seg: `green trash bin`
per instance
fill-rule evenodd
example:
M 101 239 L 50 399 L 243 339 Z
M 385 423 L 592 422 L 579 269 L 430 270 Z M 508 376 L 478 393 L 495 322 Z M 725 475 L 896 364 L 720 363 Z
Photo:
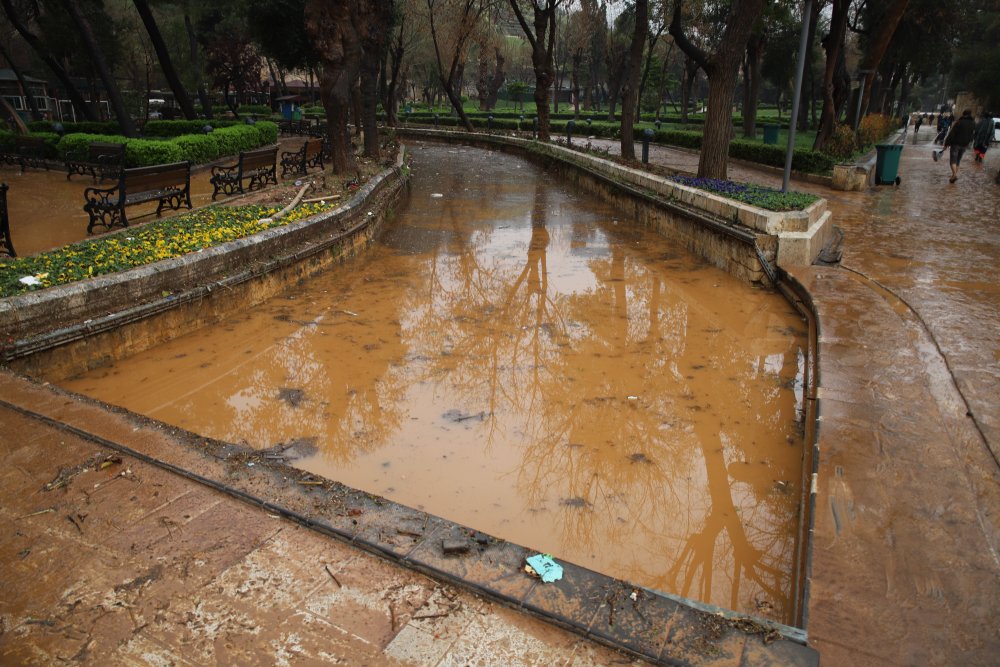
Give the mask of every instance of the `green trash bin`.
M 301 120 L 302 118 L 302 110 L 298 108 L 297 108 L 293 111 L 292 115 L 292 119 L 295 120 Z
M 876 185 L 899 185 L 901 181 L 898 175 L 900 158 L 903 146 L 900 144 L 880 144 L 876 146 L 877 155 L 876 158 Z
M 763 130 L 763 140 L 764 144 L 774 145 L 778 144 L 779 126 L 775 124 L 765 124 Z

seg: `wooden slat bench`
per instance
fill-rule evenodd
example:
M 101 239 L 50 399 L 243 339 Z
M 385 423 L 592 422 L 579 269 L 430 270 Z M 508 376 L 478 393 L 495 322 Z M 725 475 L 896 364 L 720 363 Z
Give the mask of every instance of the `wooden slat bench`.
M 323 139 L 310 139 L 305 141 L 301 148 L 297 151 L 291 152 L 283 152 L 281 156 L 282 177 L 285 177 L 288 173 L 305 175 L 309 168 L 318 166 L 320 170 L 324 168 L 323 145 Z
M 17 256 L 12 242 L 9 225 L 9 217 L 7 203 L 7 193 L 9 186 L 5 183 L 0 183 L 0 254 L 5 254 L 12 258 Z
M 94 180 L 100 179 L 119 178 L 120 172 L 124 165 L 126 147 L 124 143 L 98 142 L 91 142 L 85 151 L 75 152 L 67 152 L 65 159 L 68 181 L 73 174 L 85 175 L 90 174 Z
M 28 167 L 49 168 L 45 158 L 46 148 L 45 141 L 41 138 L 37 137 L 15 136 L 14 145 L 12 152 L 5 153 L 2 157 L 4 162 L 13 165 L 18 165 L 21 171 Z
M 277 184 L 276 164 L 278 145 L 240 152 L 237 164 L 213 167 L 210 181 L 213 186 L 212 200 L 215 200 L 220 191 L 227 196 L 237 193 L 244 194 L 243 180 L 249 179 L 249 183 L 246 189 L 251 191 L 262 188 L 269 183 Z
M 166 208 L 177 210 L 184 206 L 191 210 L 190 185 L 190 161 L 181 162 L 122 170 L 118 183 L 110 188 L 87 187 L 84 192 L 85 202 L 84 209 L 90 217 L 87 232 L 92 233 L 95 226 L 102 226 L 109 230 L 115 226 L 128 227 L 125 207 L 132 205 L 158 200 L 157 217 Z

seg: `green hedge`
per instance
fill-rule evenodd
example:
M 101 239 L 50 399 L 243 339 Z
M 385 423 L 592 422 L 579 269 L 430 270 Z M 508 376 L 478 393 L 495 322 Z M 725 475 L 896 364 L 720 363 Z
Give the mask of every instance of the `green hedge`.
M 61 123 L 64 134 L 73 133 L 83 133 L 116 135 L 121 133 L 120 125 L 115 121 L 103 121 L 99 122 L 83 121 L 78 122 L 65 122 Z M 59 121 L 32 121 L 27 123 L 27 128 L 34 134 L 41 132 L 47 133 L 54 132 L 53 125 Z
M 758 142 L 743 140 L 732 140 L 728 151 L 730 156 L 736 158 L 781 168 L 785 165 L 786 147 L 762 144 Z M 792 165 L 793 170 L 805 172 L 822 174 L 831 172 L 836 160 L 831 156 L 814 150 L 795 150 L 793 154 Z
M 85 151 L 89 143 L 97 141 L 126 144 L 126 167 L 133 167 L 163 164 L 187 160 L 197 164 L 211 161 L 220 157 L 235 155 L 241 151 L 277 143 L 277 124 L 266 121 L 260 121 L 254 125 L 238 124 L 214 130 L 211 134 L 192 134 L 166 139 L 131 139 L 118 135 L 80 134 L 66 134 L 58 144 L 58 153 L 63 156 L 70 151 Z
M 194 134 L 201 134 L 203 128 L 207 125 L 215 129 L 241 124 L 243 121 L 215 119 L 190 120 L 156 120 L 147 122 L 143 129 L 143 135 L 147 137 L 176 137 Z
M 51 132 L 34 132 L 29 136 L 43 139 L 45 143 L 45 158 L 54 159 L 58 159 L 61 155 L 58 148 L 59 139 L 59 135 Z M 0 152 L 7 153 L 13 153 L 15 144 L 14 139 L 16 135 L 10 131 L 0 130 Z

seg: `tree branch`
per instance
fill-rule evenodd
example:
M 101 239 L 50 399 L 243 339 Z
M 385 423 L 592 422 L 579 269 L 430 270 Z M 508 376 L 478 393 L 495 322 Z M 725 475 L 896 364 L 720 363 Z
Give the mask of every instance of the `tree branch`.
M 682 0 L 676 0 L 673 15 L 668 32 L 674 38 L 675 42 L 687 56 L 697 63 L 699 67 L 707 72 L 709 71 L 710 64 L 708 55 L 700 48 L 688 39 L 683 29 L 682 22 Z

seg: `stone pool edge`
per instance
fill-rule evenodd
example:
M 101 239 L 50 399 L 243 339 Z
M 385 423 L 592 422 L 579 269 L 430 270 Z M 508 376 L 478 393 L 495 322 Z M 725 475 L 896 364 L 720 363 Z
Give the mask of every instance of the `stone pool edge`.
M 720 661 L 747 667 L 772 664 L 818 666 L 818 652 L 806 645 L 803 631 L 628 584 L 562 560 L 564 579 L 547 585 L 523 572 L 524 559 L 534 551 L 444 519 L 294 468 L 262 451 L 207 438 L 40 381 L 3 371 L 0 375 L 0 404 L 29 418 L 187 478 L 407 568 L 466 589 L 636 657 L 666 665 L 686 665 Z
M 213 443 L 197 435 L 22 377 L 20 387 L 3 393 L 17 410 L 262 507 L 406 567 L 458 585 L 602 643 L 664 665 L 728 659 L 731 664 L 818 664 L 817 652 L 804 645 L 805 632 L 626 583 L 565 562 L 566 576 L 562 583 L 542 585 L 520 571 L 528 550 L 448 521 L 327 480 L 316 486 L 299 484 L 307 474 L 275 461 L 257 465 L 253 452 L 228 443 Z M 245 239 L 166 262 L 0 301 L 0 328 L 11 322 L 29 328 L 30 323 L 67 324 L 20 338 L 3 348 L 3 362 L 15 371 L 56 380 L 120 356 L 132 354 L 187 331 L 221 319 L 357 252 L 378 232 L 382 221 L 401 195 L 406 178 L 401 156 L 395 167 L 377 176 L 349 201 L 331 213 L 258 234 L 256 240 L 278 238 L 273 247 L 286 253 L 261 257 L 260 245 Z M 55 418 L 35 412 L 29 387 L 70 398 L 73 406 L 104 414 L 99 434 L 78 429 L 65 409 Z M 142 301 L 133 281 L 139 276 L 150 281 L 143 289 L 152 299 L 129 308 L 114 310 L 125 297 Z M 443 541 L 468 542 L 468 555 L 444 555 Z M 167 434 L 172 442 L 147 453 L 149 434 Z M 235 273 L 204 271 L 224 259 L 241 269 Z M 20 305 L 38 308 L 34 320 L 9 305 L 21 298 Z M 239 305 L 222 313 L 205 305 L 221 301 Z M 181 291 L 170 280 L 201 280 Z M 773 632 L 782 638 L 765 644 L 761 634 Z M 316 512 L 317 505 L 346 511 Z M 15 376 L 3 372 L 0 387 Z M 420 523 L 421 531 L 400 527 Z M 112 432 L 124 420 L 128 428 Z M 191 472 L 208 468 L 209 476 Z M 275 234 L 288 229 L 292 237 Z
M 810 265 L 832 237 L 832 213 L 828 209 L 826 200 L 821 198 L 803 211 L 775 212 L 725 198 L 706 191 L 672 182 L 655 174 L 592 155 L 555 143 L 541 143 L 535 140 L 501 134 L 402 127 L 395 130 L 399 136 L 451 142 L 461 142 L 498 148 L 515 148 L 527 155 L 550 158 L 588 172 L 609 183 L 632 189 L 631 196 L 639 198 L 648 193 L 657 198 L 658 207 L 676 208 L 674 213 L 686 217 L 710 234 L 734 237 L 753 246 L 755 240 L 763 250 L 763 256 L 759 253 L 761 264 L 768 260 L 781 268 Z M 741 270 L 738 259 L 712 248 L 711 244 L 697 243 L 685 238 L 685 243 L 691 251 L 734 275 L 750 282 L 758 282 L 749 266 Z

